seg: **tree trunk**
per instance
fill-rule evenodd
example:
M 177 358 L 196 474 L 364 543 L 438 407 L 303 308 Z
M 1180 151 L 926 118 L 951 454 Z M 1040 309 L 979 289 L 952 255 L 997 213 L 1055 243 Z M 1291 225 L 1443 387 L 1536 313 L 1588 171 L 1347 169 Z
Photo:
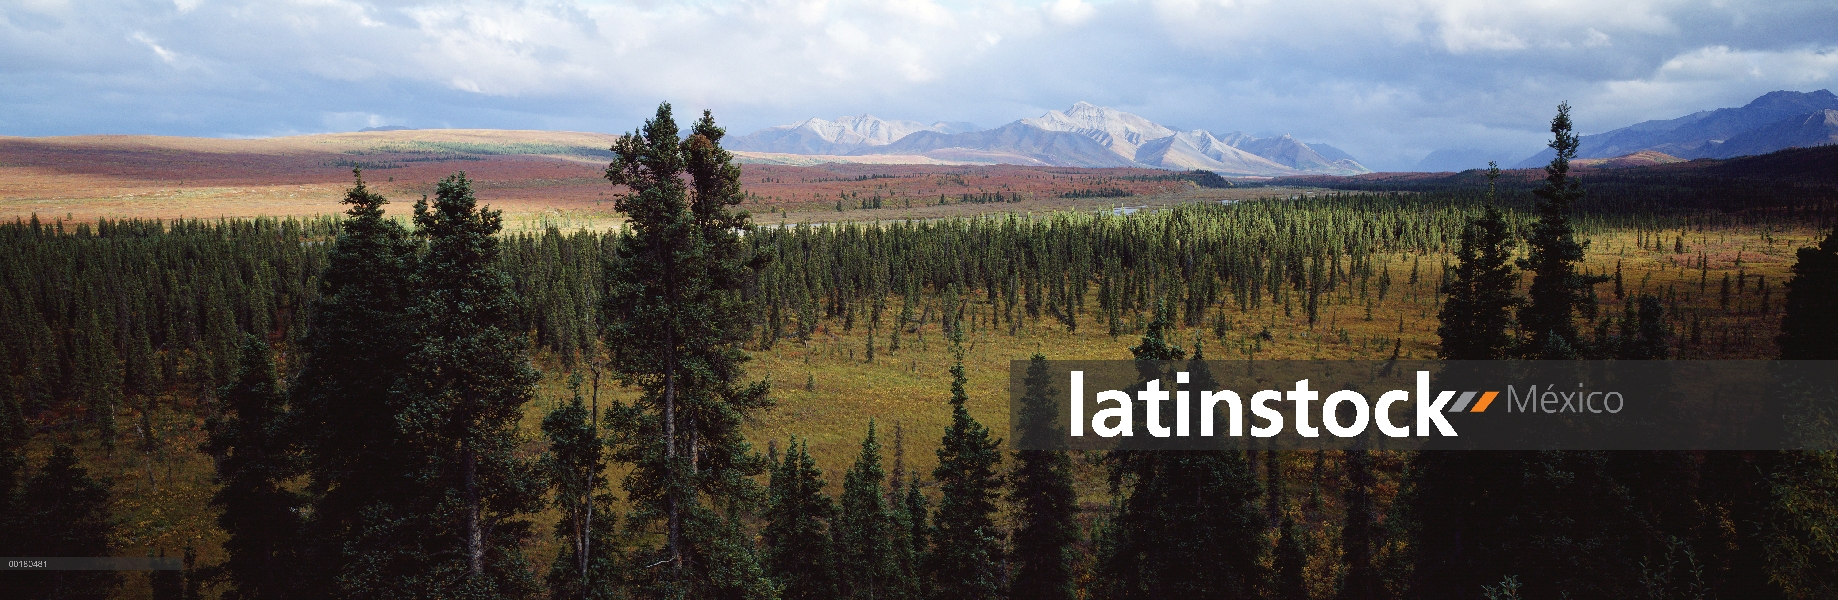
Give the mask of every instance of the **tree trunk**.
M 666 360 L 664 399 L 664 408 L 666 459 L 667 469 L 675 469 L 675 460 L 677 455 L 676 436 L 676 380 L 675 376 L 676 358 L 674 354 L 674 334 L 668 333 L 665 342 L 666 348 L 672 349 L 672 353 Z M 667 514 L 668 550 L 673 569 L 680 573 L 682 568 L 681 541 L 680 502 L 677 491 L 674 474 L 666 474 Z
M 473 449 L 468 445 L 462 449 L 466 499 L 466 535 L 467 555 L 469 574 L 476 577 L 482 575 L 484 550 L 480 523 L 480 498 L 477 477 L 477 458 Z

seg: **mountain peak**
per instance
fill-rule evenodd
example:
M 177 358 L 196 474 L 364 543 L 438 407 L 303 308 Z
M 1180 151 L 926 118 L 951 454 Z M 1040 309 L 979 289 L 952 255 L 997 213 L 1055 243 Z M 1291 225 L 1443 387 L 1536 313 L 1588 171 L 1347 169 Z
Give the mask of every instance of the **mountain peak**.
M 1077 133 L 1089 137 L 1127 159 L 1134 160 L 1137 148 L 1145 142 L 1174 135 L 1173 130 L 1139 116 L 1111 108 L 1096 106 L 1081 100 L 1066 111 L 1050 111 L 1038 118 L 1020 120 L 1021 123 L 1044 130 Z

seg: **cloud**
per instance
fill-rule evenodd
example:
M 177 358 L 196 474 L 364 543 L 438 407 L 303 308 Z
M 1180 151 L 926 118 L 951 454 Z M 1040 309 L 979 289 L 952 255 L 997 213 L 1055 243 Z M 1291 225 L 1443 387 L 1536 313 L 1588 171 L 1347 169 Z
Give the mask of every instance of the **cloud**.
M 1329 1 L 1325 0 L 998 0 L 994 2 L 831 0 L 740 0 L 675 3 L 644 0 L 488 2 L 481 0 L 178 0 L 168 4 L 85 5 L 39 0 L 0 7 L 0 134 L 151 133 L 194 135 L 245 135 L 347 128 L 387 114 L 389 124 L 625 131 L 666 99 L 687 110 L 713 108 L 723 123 L 740 132 L 810 117 L 868 112 L 887 117 L 999 124 L 1085 99 L 1183 127 L 1287 133 L 1340 146 L 1377 167 L 1406 167 L 1437 148 L 1538 149 L 1554 104 L 1570 99 L 1585 133 L 1742 102 L 1769 90 L 1830 88 L 1838 76 L 1828 26 L 1838 15 L 1828 2 L 1545 0 L 1534 4 L 1460 0 Z
M 161 46 L 151 38 L 144 33 L 136 32 L 129 36 L 129 39 L 147 46 L 163 61 L 168 64 L 175 64 L 178 58 L 177 54 Z

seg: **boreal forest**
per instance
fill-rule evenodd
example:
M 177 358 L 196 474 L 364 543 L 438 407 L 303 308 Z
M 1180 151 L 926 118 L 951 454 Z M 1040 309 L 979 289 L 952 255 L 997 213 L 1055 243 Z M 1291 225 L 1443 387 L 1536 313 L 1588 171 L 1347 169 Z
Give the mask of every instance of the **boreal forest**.
M 1838 148 L 1819 147 L 1661 170 L 1572 171 L 1576 142 L 1565 106 L 1550 123 L 1557 158 L 1542 171 L 1474 171 L 1434 178 L 1324 180 L 1250 199 L 1113 210 L 1004 210 L 1021 196 L 961 195 L 992 212 L 876 221 L 882 198 L 835 200 L 834 219 L 789 224 L 757 202 L 709 113 L 680 124 L 667 105 L 612 147 L 604 176 L 619 226 L 509 230 L 490 193 L 457 169 L 425 197 L 387 197 L 358 169 L 335 216 L 240 219 L 20 219 L 0 225 L 0 556 L 179 556 L 182 571 L 4 573 L 0 595 L 9 598 L 487 598 L 893 600 L 1239 598 L 1308 599 L 1809 599 L 1838 597 L 1838 452 L 1239 450 L 1102 453 L 1016 449 L 1007 438 L 1009 362 L 1034 360 L 1027 395 L 1059 398 L 1044 360 L 1526 359 L 1531 360 L 1838 360 Z M 1128 196 L 1121 183 L 1064 193 L 1063 199 Z M 1215 177 L 1157 180 L 1155 186 L 1229 185 Z

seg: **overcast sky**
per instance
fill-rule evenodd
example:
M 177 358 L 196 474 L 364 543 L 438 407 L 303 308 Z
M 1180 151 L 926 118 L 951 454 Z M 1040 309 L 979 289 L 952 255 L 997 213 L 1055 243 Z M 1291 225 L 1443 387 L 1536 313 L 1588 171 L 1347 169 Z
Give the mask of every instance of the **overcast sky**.
M 967 121 L 990 127 L 1083 101 L 1123 109 L 1174 127 L 1284 134 L 1336 145 L 1378 170 L 1407 168 L 1434 149 L 1469 147 L 1515 161 L 1541 149 L 1555 104 L 1568 99 L 1583 134 L 1745 102 L 1767 91 L 1838 88 L 1838 1 L 1481 0 L 1314 1 L 1308 0 L 965 2 L 748 1 L 683 3 L 656 1 L 419 2 L 319 0 L 83 2 L 54 0 L 0 0 L 0 135 L 139 133 L 205 136 L 266 136 L 351 130 L 376 125 L 629 132 L 666 99 L 682 113 L 708 108 L 735 134 L 818 116 L 870 113 L 884 118 Z

